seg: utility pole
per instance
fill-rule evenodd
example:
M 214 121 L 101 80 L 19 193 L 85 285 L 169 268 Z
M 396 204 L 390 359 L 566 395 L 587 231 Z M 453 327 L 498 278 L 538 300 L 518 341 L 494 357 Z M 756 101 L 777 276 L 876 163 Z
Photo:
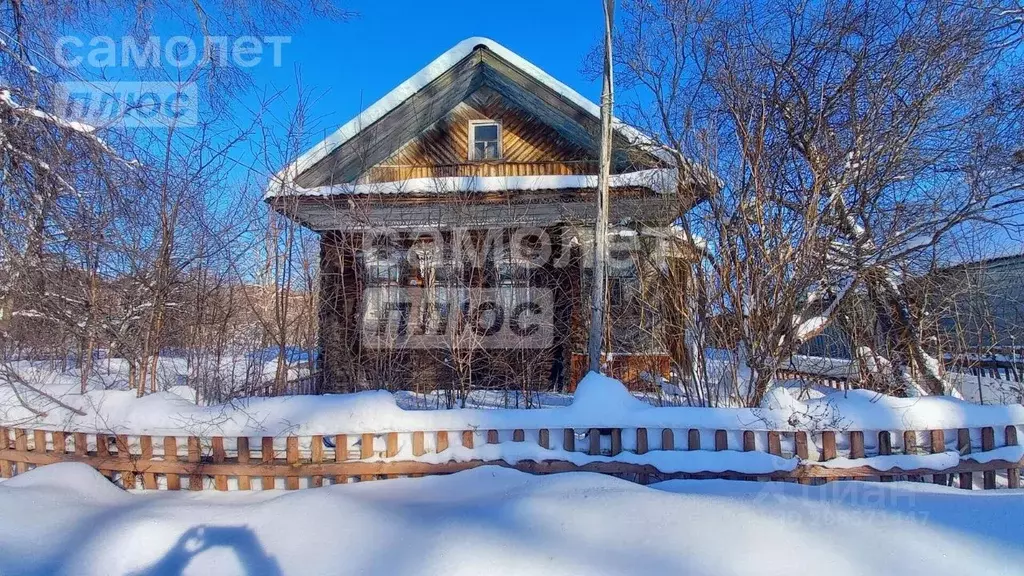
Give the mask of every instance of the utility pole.
M 602 347 L 605 325 L 605 304 L 607 244 L 609 212 L 609 189 L 608 184 L 610 173 L 612 134 L 613 83 L 612 72 L 612 35 L 614 0 L 603 0 L 605 21 L 603 81 L 600 115 L 601 133 L 597 201 L 597 214 L 594 233 L 594 259 L 591 300 L 592 314 L 588 346 L 589 371 L 600 372 Z

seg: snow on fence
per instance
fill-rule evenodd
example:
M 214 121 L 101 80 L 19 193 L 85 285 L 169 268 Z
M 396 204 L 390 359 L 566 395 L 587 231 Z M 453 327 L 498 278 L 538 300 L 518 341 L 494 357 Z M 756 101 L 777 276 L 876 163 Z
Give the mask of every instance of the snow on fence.
M 215 490 L 294 489 L 376 479 L 453 473 L 483 465 L 500 465 L 538 474 L 584 471 L 618 475 L 641 482 L 670 478 L 713 478 L 798 481 L 807 484 L 839 479 L 890 481 L 897 478 L 974 488 L 975 474 L 980 473 L 984 490 L 999 487 L 1019 488 L 1024 447 L 1018 445 L 1017 425 L 949 430 L 854 431 L 846 430 L 794 431 L 701 429 L 589 428 L 389 432 L 378 433 L 271 437 L 189 437 L 83 433 L 40 429 L 0 428 L 0 477 L 6 478 L 44 464 L 71 461 L 87 463 L 126 489 Z

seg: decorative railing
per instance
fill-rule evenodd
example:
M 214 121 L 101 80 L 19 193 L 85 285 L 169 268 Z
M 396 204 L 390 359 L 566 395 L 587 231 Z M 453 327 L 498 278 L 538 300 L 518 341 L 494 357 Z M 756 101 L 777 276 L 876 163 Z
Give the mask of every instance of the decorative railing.
M 60 462 L 83 462 L 123 487 L 136 489 L 199 490 L 293 489 L 397 477 L 448 474 L 484 465 L 499 465 L 537 474 L 584 471 L 616 475 L 643 483 L 666 478 L 717 478 L 821 483 L 836 479 L 881 480 L 904 479 L 973 488 L 976 473 L 981 475 L 981 488 L 1019 487 L 1023 453 L 1018 443 L 1018 428 L 1012 425 L 950 430 L 735 430 L 688 428 L 589 428 L 389 432 L 377 433 L 271 437 L 219 437 L 130 435 L 0 427 L 0 477 L 7 478 L 38 466 Z

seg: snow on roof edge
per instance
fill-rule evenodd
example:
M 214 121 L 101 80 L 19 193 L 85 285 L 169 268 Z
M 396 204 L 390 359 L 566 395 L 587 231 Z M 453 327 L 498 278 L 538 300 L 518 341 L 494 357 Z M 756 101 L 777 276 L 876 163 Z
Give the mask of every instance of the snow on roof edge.
M 382 118 L 431 82 L 469 55 L 479 46 L 483 46 L 512 65 L 596 118 L 600 118 L 600 107 L 583 96 L 573 89 L 545 72 L 535 65 L 493 40 L 485 37 L 470 37 L 458 43 L 343 125 L 336 131 L 301 155 L 293 162 L 274 176 L 265 193 L 264 199 L 279 196 L 297 194 L 293 191 L 283 192 L 285 188 L 291 188 L 295 178 L 366 128 Z M 661 146 L 648 136 L 618 119 L 613 117 L 614 129 L 636 144 L 652 147 L 652 153 L 675 166 L 676 160 L 674 155 L 662 150 Z
M 336 195 L 362 195 L 423 194 L 440 194 L 462 192 L 488 192 L 510 190 L 543 190 L 593 188 L 597 186 L 597 175 L 533 175 L 529 176 L 500 176 L 436 177 L 416 178 L 390 182 L 355 184 L 340 184 L 311 188 L 292 187 L 289 197 L 322 197 Z M 646 187 L 659 194 L 672 194 L 676 191 L 678 174 L 676 168 L 661 168 L 610 175 L 609 186 L 614 188 L 623 187 Z

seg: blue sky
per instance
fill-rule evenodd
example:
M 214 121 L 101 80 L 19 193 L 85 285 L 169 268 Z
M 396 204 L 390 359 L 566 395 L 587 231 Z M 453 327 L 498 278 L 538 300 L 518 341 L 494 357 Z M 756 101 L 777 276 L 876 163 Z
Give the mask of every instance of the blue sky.
M 284 46 L 282 66 L 276 69 L 265 62 L 251 71 L 258 88 L 272 91 L 294 86 L 296 66 L 300 71 L 304 87 L 319 97 L 312 103 L 311 116 L 317 119 L 321 136 L 334 130 L 459 41 L 472 36 L 485 36 L 496 40 L 594 101 L 600 96 L 600 82 L 587 80 L 581 73 L 583 58 L 601 39 L 602 16 L 600 3 L 593 1 L 460 2 L 456 1 L 436 2 L 399 0 L 385 3 L 360 0 L 356 2 L 345 2 L 343 6 L 358 13 L 356 17 L 344 22 L 312 21 L 290 32 L 292 43 Z M 288 104 L 294 105 L 294 90 L 289 96 Z

